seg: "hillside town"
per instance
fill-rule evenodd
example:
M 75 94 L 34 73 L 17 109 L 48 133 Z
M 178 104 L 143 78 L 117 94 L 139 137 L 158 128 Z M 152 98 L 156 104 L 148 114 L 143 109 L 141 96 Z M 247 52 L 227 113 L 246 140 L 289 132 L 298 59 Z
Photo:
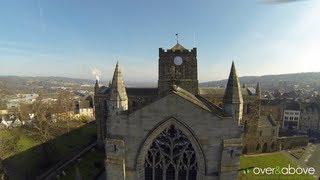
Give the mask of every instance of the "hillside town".
M 71 109 L 63 113 L 68 113 L 75 117 L 84 116 L 89 119 L 93 119 L 93 92 L 89 90 L 75 90 L 71 87 L 58 86 L 56 87 L 50 87 L 55 91 L 54 93 L 42 94 L 40 95 L 36 93 L 28 94 L 22 94 L 20 93 L 12 95 L 7 95 L 3 94 L 0 100 L 0 118 L 1 116 L 0 128 L 11 128 L 27 124 L 30 124 L 34 120 L 35 114 L 30 108 L 24 108 L 27 106 L 31 107 L 37 100 L 47 104 L 53 104 L 58 102 L 59 93 L 61 94 L 66 93 L 70 96 L 72 103 L 67 109 Z M 22 120 L 21 117 L 21 113 L 27 113 L 28 117 Z M 53 118 L 56 114 L 52 114 Z
M 177 101 L 173 96 L 177 96 L 186 100 L 186 102 L 178 102 L 185 107 L 174 112 L 177 113 L 185 108 L 195 108 L 188 103 L 193 104 L 211 114 L 207 123 L 211 123 L 212 119 L 222 118 L 220 128 L 234 128 L 234 134 L 225 134 L 224 146 L 221 159 L 220 165 L 222 169 L 215 175 L 207 175 L 230 179 L 244 176 L 243 172 L 239 174 L 239 170 L 241 166 L 240 155 L 249 159 L 253 155 L 269 156 L 276 152 L 282 158 L 289 156 L 293 162 L 319 170 L 320 166 L 317 162 L 320 158 L 317 154 L 320 152 L 319 103 L 318 91 L 314 88 L 284 85 L 278 88 L 270 87 L 259 81 L 247 85 L 239 81 L 234 62 L 232 64 L 228 80 L 224 87 L 204 87 L 198 86 L 197 77 L 193 76 L 195 82 L 191 85 L 183 79 L 189 75 L 183 72 L 182 66 L 174 62 L 176 69 L 170 70 L 170 77 L 165 74 L 160 75 L 158 88 L 154 87 L 129 87 L 125 86 L 120 66 L 117 62 L 111 82 L 107 85 L 96 80 L 95 84 L 90 86 L 79 84 L 71 86 L 53 86 L 54 91 L 44 94 L 19 94 L 3 96 L 1 114 L 1 128 L 4 134 L 12 134 L 15 140 L 4 135 L 2 141 L 11 147 L 2 147 L 3 169 L 4 177 L 23 178 L 25 169 L 18 173 L 10 171 L 10 167 L 18 166 L 15 158 L 24 158 L 24 153 L 18 153 L 22 150 L 31 155 L 49 143 L 54 152 L 66 151 L 56 144 L 62 141 L 71 141 L 75 142 L 65 154 L 66 161 L 61 160 L 62 165 L 56 166 L 59 161 L 55 160 L 49 164 L 40 172 L 37 164 L 41 164 L 51 159 L 44 150 L 41 160 L 32 166 L 32 177 L 45 178 L 90 177 L 113 179 L 117 176 L 115 172 L 122 174 L 124 179 L 126 173 L 122 167 L 114 164 L 114 158 L 124 159 L 122 156 L 107 155 L 115 153 L 109 146 L 123 148 L 119 139 L 110 139 L 106 132 L 125 133 L 126 122 L 139 122 L 134 113 L 147 113 L 142 116 L 148 119 L 156 118 L 155 110 L 148 110 L 148 108 L 157 108 L 154 104 L 168 98 L 168 101 Z M 161 68 L 170 69 L 171 63 L 163 60 L 170 59 L 172 54 L 179 55 L 183 52 L 185 57 L 192 59 L 193 63 L 197 63 L 196 54 L 196 47 L 189 51 L 179 44 L 165 51 L 160 49 L 160 55 Z M 88 163 L 94 163 L 93 174 L 85 174 L 82 168 L 88 166 Z M 78 142 L 73 136 L 79 132 L 84 133 L 83 142 Z M 192 115 L 194 119 L 207 119 L 203 111 L 196 116 Z M 176 115 L 167 120 L 175 126 L 181 126 L 175 121 Z M 102 163 L 105 149 L 107 151 L 106 164 Z M 196 68 L 189 67 L 190 74 L 198 72 Z M 94 161 L 81 161 L 82 158 L 94 158 Z M 167 111 L 175 110 L 176 106 L 168 107 Z M 233 125 L 227 125 L 228 119 L 232 120 Z M 113 122 L 125 123 L 121 125 L 112 125 Z M 233 169 L 227 168 L 231 160 Z M 245 172 L 250 171 L 247 167 L 243 167 Z M 20 135 L 32 132 L 33 135 Z M 225 154 L 232 153 L 230 158 Z M 313 173 L 315 177 L 320 175 L 317 173 Z M 203 134 L 204 139 L 209 135 Z M 135 136 L 136 132 L 128 137 Z M 208 134 L 216 132 L 211 130 Z M 14 142 L 19 146 L 15 147 Z M 169 131 L 178 131 L 173 129 Z M 14 149 L 13 153 L 10 149 Z
M 262 82 L 259 83 L 262 88 L 261 97 L 261 113 L 265 115 L 270 114 L 274 117 L 278 124 L 280 129 L 279 130 L 281 135 L 308 135 L 310 142 L 319 142 L 320 128 L 320 115 L 319 117 L 320 99 L 319 92 L 318 88 L 312 86 L 312 84 L 300 87 L 298 83 L 286 82 L 284 81 L 281 86 L 277 87 L 269 87 Z M 249 98 L 250 100 L 250 96 L 254 96 L 256 93 L 255 86 L 257 85 L 253 83 L 249 85 L 243 84 L 242 87 L 242 92 L 244 96 L 244 99 Z M 203 91 L 207 91 L 211 90 L 217 93 L 214 97 L 215 101 L 219 104 L 219 98 L 222 99 L 223 88 L 219 86 L 214 88 L 204 88 Z
M 215 1 L 177 0 L 148 1 L 144 0 L 98 1 L 1 0 L 0 8 L 0 180 L 320 180 L 320 17 L 320 0 L 243 0 Z

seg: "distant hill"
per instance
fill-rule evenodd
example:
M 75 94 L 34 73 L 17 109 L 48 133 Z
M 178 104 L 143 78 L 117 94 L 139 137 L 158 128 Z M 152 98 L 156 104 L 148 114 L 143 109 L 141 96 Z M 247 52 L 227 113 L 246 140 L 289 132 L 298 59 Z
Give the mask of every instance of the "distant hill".
M 274 75 L 252 76 L 244 76 L 239 78 L 240 80 L 241 85 L 245 84 L 248 85 L 254 85 L 258 82 L 260 82 L 263 86 L 268 88 L 277 87 L 284 85 L 309 85 L 318 87 L 320 84 L 320 72 L 309 72 L 305 73 L 301 73 L 285 74 Z M 223 79 L 225 80 L 212 81 L 200 83 L 200 86 L 205 87 L 223 87 L 227 84 L 227 79 Z
M 47 76 L 49 77 L 39 76 L 32 77 L 30 76 L 0 76 L 0 94 L 5 94 L 26 93 L 30 93 L 38 91 L 40 89 L 44 90 L 49 89 L 53 87 L 61 87 L 65 86 L 67 87 L 84 85 L 85 84 L 94 84 L 94 80 L 82 79 L 59 77 Z
M 94 87 L 95 80 L 93 79 L 68 78 L 68 77 L 45 76 L 0 76 L 0 95 L 13 95 L 17 93 L 32 93 L 41 91 L 47 93 L 54 92 L 53 87 L 73 87 L 73 89 L 78 89 L 82 85 L 90 85 L 87 87 Z M 155 87 L 157 82 L 132 82 L 128 81 L 130 82 L 125 82 L 127 87 Z M 108 85 L 110 82 L 102 81 L 99 85 Z
M 38 90 L 45 90 L 49 92 L 52 91 L 52 87 L 73 87 L 77 89 L 81 85 L 92 85 L 92 89 L 95 82 L 95 80 L 63 77 L 49 76 L 37 76 L 33 77 L 29 76 L 0 76 L 0 94 L 6 94 L 25 93 L 38 92 Z M 275 75 L 253 76 L 248 76 L 240 77 L 240 81 L 241 85 L 245 84 L 247 86 L 254 86 L 257 82 L 261 83 L 262 87 L 267 88 L 271 88 L 276 87 L 297 85 L 304 86 L 320 87 L 320 72 L 310 72 L 306 73 L 302 73 L 286 74 Z M 225 87 L 227 79 L 223 79 L 225 80 L 212 81 L 200 83 L 200 87 Z M 156 87 L 156 82 L 141 82 L 126 82 L 127 87 Z M 101 82 L 100 85 L 107 85 L 109 82 Z
M 83 79 L 73 78 L 64 77 L 48 76 L 0 76 L 0 81 L 5 82 L 15 82 L 18 84 L 23 84 L 33 82 L 46 82 L 54 84 L 65 83 L 85 84 L 95 83 L 94 82 L 94 80 Z

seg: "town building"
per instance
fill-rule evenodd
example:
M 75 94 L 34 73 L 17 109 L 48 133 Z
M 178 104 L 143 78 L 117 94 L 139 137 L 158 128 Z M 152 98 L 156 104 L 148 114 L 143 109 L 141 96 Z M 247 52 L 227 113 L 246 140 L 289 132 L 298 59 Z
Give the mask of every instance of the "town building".
M 305 131 L 316 130 L 320 130 L 320 119 L 319 104 L 315 102 L 311 102 L 309 103 L 302 103 L 301 102 L 300 124 L 300 130 Z
M 81 97 L 74 102 L 75 106 L 74 107 L 74 114 L 77 115 L 81 116 L 81 115 L 89 117 L 94 117 L 94 107 L 93 96 L 91 95 L 85 95 Z
M 286 103 L 284 106 L 283 116 L 283 120 L 282 129 L 299 129 L 300 111 L 300 103 L 296 101 L 288 101 L 290 102 L 286 102 Z

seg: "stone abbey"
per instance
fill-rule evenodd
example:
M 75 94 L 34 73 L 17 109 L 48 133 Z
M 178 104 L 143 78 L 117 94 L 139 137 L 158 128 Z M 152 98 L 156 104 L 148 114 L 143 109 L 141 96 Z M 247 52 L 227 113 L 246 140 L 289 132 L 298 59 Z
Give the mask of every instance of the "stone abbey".
M 96 81 L 95 90 L 95 112 L 97 123 L 97 131 L 98 143 L 105 147 L 106 154 L 105 167 L 107 180 L 174 180 L 183 179 L 194 180 L 217 179 L 236 179 L 238 174 L 240 156 L 242 152 L 242 138 L 243 128 L 241 124 L 242 120 L 243 104 L 240 83 L 236 71 L 234 63 L 232 65 L 227 86 L 221 107 L 212 103 L 203 96 L 198 85 L 197 52 L 196 48 L 189 50 L 178 43 L 173 47 L 166 50 L 159 48 L 158 88 L 133 88 L 125 87 L 123 76 L 119 64 L 116 65 L 111 83 L 107 86 L 100 86 Z

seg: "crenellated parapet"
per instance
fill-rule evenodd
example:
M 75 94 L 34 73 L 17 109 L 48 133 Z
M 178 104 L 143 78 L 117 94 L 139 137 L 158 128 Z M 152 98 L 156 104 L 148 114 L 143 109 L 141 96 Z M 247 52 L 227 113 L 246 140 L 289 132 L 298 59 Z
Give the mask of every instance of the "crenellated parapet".
M 195 47 L 189 50 L 190 49 L 177 49 L 175 50 L 171 49 L 167 49 L 159 48 L 159 56 L 170 54 L 173 54 L 178 52 L 182 54 L 188 54 L 192 53 L 195 56 L 197 56 L 197 48 Z

